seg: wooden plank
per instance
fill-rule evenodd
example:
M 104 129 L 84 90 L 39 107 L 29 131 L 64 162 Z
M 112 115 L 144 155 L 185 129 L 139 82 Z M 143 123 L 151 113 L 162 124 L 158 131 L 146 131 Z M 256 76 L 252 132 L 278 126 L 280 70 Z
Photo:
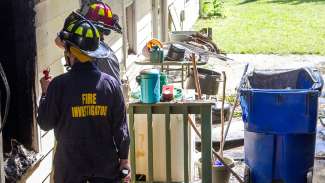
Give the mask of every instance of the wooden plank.
M 135 182 L 136 178 L 136 154 L 135 137 L 135 133 L 134 120 L 134 116 L 133 107 L 129 107 L 129 127 L 131 138 L 131 152 L 130 156 L 131 160 L 131 176 L 132 182 Z
M 171 124 L 170 115 L 170 110 L 168 106 L 166 106 L 165 109 L 165 129 L 166 147 L 166 179 L 168 183 L 172 182 L 171 181 L 171 135 L 170 122 Z
M 184 110 L 183 117 L 184 132 L 183 130 L 184 136 L 184 182 L 187 183 L 189 182 L 189 168 L 190 170 L 189 163 L 189 133 L 188 135 L 189 129 L 188 120 L 189 117 L 188 112 L 186 107 Z
M 42 159 L 35 163 L 26 173 L 21 179 L 19 183 L 40 183 L 47 179 L 48 176 L 51 172 L 53 163 L 52 163 L 54 152 L 53 154 L 53 150 L 50 151 L 42 157 Z
M 188 150 L 189 146 L 188 139 L 188 125 L 187 121 L 188 119 L 188 114 L 201 114 L 204 122 L 208 121 L 204 128 L 210 130 L 206 130 L 209 134 L 204 131 L 205 136 L 203 141 L 205 144 L 203 148 L 204 156 L 208 154 L 208 158 L 205 158 L 205 166 L 209 161 L 209 167 L 205 168 L 204 171 L 211 170 L 211 109 L 212 102 L 204 101 L 192 101 L 188 102 L 163 102 L 155 104 L 131 103 L 129 105 L 129 112 L 130 116 L 137 114 L 147 114 L 147 121 L 148 145 L 147 149 L 148 153 L 147 161 L 148 165 L 147 173 L 147 182 L 154 182 L 153 157 L 153 130 L 152 124 L 153 114 L 166 114 L 165 119 L 166 127 L 165 125 L 166 143 L 166 176 L 167 182 L 174 182 L 169 178 L 170 170 L 172 174 L 172 168 L 169 168 L 171 163 L 168 162 L 169 157 L 168 152 L 170 152 L 168 145 L 172 138 L 168 139 L 171 130 L 169 126 L 171 125 L 170 120 L 171 114 L 185 114 L 185 118 L 183 118 L 184 126 L 184 142 L 185 146 L 184 153 L 184 170 L 185 182 L 190 182 L 189 169 L 189 154 Z M 135 119 L 130 119 L 130 129 L 133 124 Z M 211 172 L 208 172 L 209 175 L 206 180 L 207 182 L 211 177 Z M 132 146 L 136 147 L 131 141 Z M 133 162 L 132 157 L 131 158 L 131 163 Z M 131 137 L 135 135 L 132 133 Z M 131 157 L 133 153 L 131 151 Z M 133 150 L 133 148 L 130 149 Z
M 212 170 L 212 165 L 211 167 L 212 161 L 211 163 L 212 154 L 211 147 L 212 149 L 211 132 L 211 126 L 212 128 L 211 119 L 211 105 L 210 107 L 202 106 L 201 109 L 201 114 L 202 122 L 201 126 L 202 144 L 202 183 L 211 183 L 212 181 L 212 174 L 211 176 Z
M 152 114 L 165 114 L 165 112 L 164 105 L 168 105 L 170 108 L 170 114 L 182 114 L 183 112 L 183 107 L 186 106 L 187 106 L 189 115 L 190 114 L 200 114 L 201 112 L 200 107 L 203 106 L 210 106 L 214 104 L 212 103 L 175 103 L 173 104 L 169 103 L 149 104 L 145 104 L 141 103 L 137 104 L 132 104 L 132 103 L 128 105 L 135 107 L 134 109 L 134 113 L 137 114 L 147 114 L 147 112 L 146 108 L 150 106 L 152 111 Z
M 152 110 L 150 106 L 147 106 L 147 121 L 148 127 L 147 125 L 148 139 L 148 177 L 149 183 L 152 183 L 153 181 L 153 135 L 152 116 Z
M 0 141 L 0 179 L 1 183 L 4 183 L 5 181 L 4 165 L 3 152 L 3 139 L 2 134 L 1 132 Z M 0 117 L 0 121 L 2 121 L 1 116 Z

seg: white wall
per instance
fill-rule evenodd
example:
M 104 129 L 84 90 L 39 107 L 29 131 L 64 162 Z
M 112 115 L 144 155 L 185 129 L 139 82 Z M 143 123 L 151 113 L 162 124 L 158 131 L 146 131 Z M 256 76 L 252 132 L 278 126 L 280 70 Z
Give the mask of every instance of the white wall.
M 35 6 L 36 17 L 35 24 L 36 28 L 37 54 L 37 67 L 38 77 L 35 82 L 38 87 L 37 94 L 39 97 L 40 93 L 40 89 L 38 83 L 39 79 L 43 76 L 42 71 L 47 68 L 50 68 L 52 76 L 56 76 L 64 72 L 64 66 L 63 51 L 55 46 L 54 40 L 58 33 L 62 28 L 66 16 L 76 9 L 80 8 L 80 0 L 42 0 Z M 136 49 L 137 53 L 141 53 L 142 49 L 146 42 L 152 38 L 152 0 L 135 0 L 135 21 Z M 54 145 L 54 139 L 53 132 L 47 133 L 41 131 L 39 136 L 40 148 L 40 152 L 43 154 L 48 154 L 31 176 L 26 182 L 38 183 L 46 179 L 52 168 L 52 154 L 50 151 Z M 185 17 L 184 28 L 187 29 L 191 28 L 199 14 L 198 4 L 199 0 L 190 0 L 188 4 L 185 4 L 185 0 L 177 0 L 177 13 L 184 9 L 185 9 Z M 105 38 L 108 44 L 115 52 L 121 63 L 122 60 L 122 34 L 113 33 Z M 118 15 L 120 18 L 120 25 L 122 25 L 122 0 L 103 0 L 111 6 L 113 13 Z M 128 68 L 129 79 L 134 83 L 135 77 L 143 67 L 132 64 Z M 170 4 L 173 0 L 168 0 Z
M 136 11 L 135 9 L 136 21 L 136 35 L 137 37 L 136 42 L 137 48 L 134 50 L 137 50 L 137 54 L 141 52 L 143 47 L 146 43 L 148 41 L 152 38 L 152 4 L 151 0 L 136 0 L 135 3 Z
M 39 79 L 43 76 L 42 71 L 47 68 L 50 68 L 51 72 L 54 76 L 58 75 L 64 72 L 64 68 L 61 60 L 63 55 L 63 51 L 55 46 L 54 40 L 58 33 L 62 28 L 65 19 L 71 12 L 79 7 L 79 0 L 41 0 L 35 7 L 36 16 L 35 21 L 36 32 L 37 52 L 37 70 L 38 74 L 35 82 L 37 87 Z M 39 148 L 41 154 L 45 156 L 43 160 L 38 164 L 38 167 L 22 182 L 33 183 L 49 182 L 49 175 L 52 169 L 52 165 L 53 153 L 52 149 L 54 146 L 54 138 L 53 131 L 47 133 L 43 131 L 40 131 L 39 138 Z M 37 95 L 40 96 L 40 87 L 37 91 Z
M 185 1 L 187 0 L 168 0 L 168 5 L 171 11 L 171 13 L 173 17 L 173 19 L 176 25 L 176 29 L 179 30 L 183 29 L 184 30 L 191 30 L 196 21 L 199 16 L 199 0 L 188 0 L 188 2 Z M 183 11 L 184 9 L 185 17 L 185 18 L 183 22 L 182 23 L 180 17 L 181 15 L 181 11 Z M 172 28 L 174 28 L 173 26 L 172 24 Z
M 189 0 L 185 5 L 184 9 L 185 11 L 185 21 L 183 22 L 184 28 L 184 30 L 188 30 L 192 29 L 192 28 L 196 21 L 199 17 L 199 0 Z

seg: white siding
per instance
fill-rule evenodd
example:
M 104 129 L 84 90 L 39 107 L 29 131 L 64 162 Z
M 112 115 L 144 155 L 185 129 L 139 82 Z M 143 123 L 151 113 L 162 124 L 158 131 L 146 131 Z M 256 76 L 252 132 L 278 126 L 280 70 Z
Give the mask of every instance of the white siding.
M 152 37 L 152 4 L 151 0 L 136 0 L 135 3 L 136 3 L 135 8 L 136 6 L 136 30 L 137 44 L 137 48 L 134 49 L 137 50 L 137 53 L 141 53 L 142 49 L 148 40 L 149 41 Z
M 49 67 L 53 76 L 56 76 L 64 72 L 63 61 L 63 51 L 55 46 L 54 41 L 58 31 L 60 31 L 67 15 L 80 7 L 80 0 L 42 0 L 35 6 L 36 16 L 36 21 L 37 57 L 37 63 L 38 77 L 35 82 L 38 87 L 38 80 L 43 76 L 42 72 L 44 69 Z M 146 42 L 152 38 L 152 0 L 135 0 L 135 40 L 136 46 L 135 51 L 139 54 Z M 43 154 L 48 154 L 26 182 L 31 182 L 36 183 L 41 182 L 46 179 L 45 183 L 50 181 L 48 176 L 52 168 L 52 152 L 50 152 L 54 145 L 54 138 L 53 131 L 45 135 L 41 132 L 40 139 L 40 151 Z M 186 5 L 185 0 L 177 0 L 177 4 L 176 9 L 178 13 L 185 9 L 185 20 L 183 23 L 184 29 L 190 29 L 193 25 L 199 15 L 199 0 L 190 0 Z M 105 38 L 108 44 L 115 52 L 121 63 L 122 60 L 122 34 L 113 33 Z M 111 6 L 113 13 L 118 15 L 120 18 L 120 25 L 122 25 L 122 1 L 118 0 L 103 0 Z M 135 77 L 142 68 L 145 68 L 132 64 L 128 64 L 128 75 L 133 88 L 135 85 Z M 40 92 L 40 87 L 37 92 L 39 97 Z M 169 4 L 175 0 L 168 0 Z
M 43 76 L 42 71 L 47 68 L 50 68 L 52 76 L 56 76 L 64 72 L 64 68 L 61 62 L 63 55 L 63 50 L 57 48 L 54 42 L 55 37 L 57 36 L 57 32 L 61 30 L 66 16 L 79 7 L 79 0 L 42 0 L 35 6 L 36 18 L 35 23 L 36 31 L 37 53 L 37 68 L 38 74 L 35 82 L 38 87 L 38 80 Z M 44 159 L 40 162 L 35 169 L 23 182 L 32 183 L 36 183 L 49 182 L 49 175 L 52 169 L 52 164 L 53 154 L 52 150 L 54 145 L 54 139 L 53 130 L 48 133 L 40 132 L 39 135 L 39 150 L 42 155 L 45 155 Z M 40 93 L 40 87 L 37 91 L 38 97 Z

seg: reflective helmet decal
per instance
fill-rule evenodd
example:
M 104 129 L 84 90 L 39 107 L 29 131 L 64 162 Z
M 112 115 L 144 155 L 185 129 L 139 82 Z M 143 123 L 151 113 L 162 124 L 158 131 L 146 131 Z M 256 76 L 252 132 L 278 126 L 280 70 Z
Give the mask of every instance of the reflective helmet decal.
M 93 31 L 90 29 L 88 29 L 86 35 L 87 38 L 93 38 L 94 34 L 93 36 Z
M 76 31 L 75 30 L 75 34 L 77 34 L 81 36 L 83 35 L 83 27 L 78 27 Z M 88 30 L 90 30 L 89 28 Z M 88 32 L 88 31 L 87 30 L 87 32 Z
M 111 10 L 108 10 L 108 18 L 112 18 L 113 17 L 112 12 Z
M 73 26 L 74 28 L 74 23 L 73 23 L 69 25 L 67 29 L 67 31 L 70 31 L 71 33 Z

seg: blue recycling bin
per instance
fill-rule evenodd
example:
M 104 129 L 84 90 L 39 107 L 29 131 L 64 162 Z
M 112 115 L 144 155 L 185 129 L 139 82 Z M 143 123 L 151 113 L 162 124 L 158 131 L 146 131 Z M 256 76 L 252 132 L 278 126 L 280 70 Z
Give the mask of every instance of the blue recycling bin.
M 271 70 L 255 71 L 246 75 L 243 83 L 240 89 L 240 101 L 243 113 L 242 115 L 245 128 L 244 136 L 245 162 L 249 170 L 249 182 L 254 183 L 307 183 L 307 173 L 312 170 L 314 158 L 316 128 L 318 105 L 318 98 L 321 92 L 323 85 L 323 81 L 320 73 L 316 70 L 309 68 L 302 68 L 293 70 Z

